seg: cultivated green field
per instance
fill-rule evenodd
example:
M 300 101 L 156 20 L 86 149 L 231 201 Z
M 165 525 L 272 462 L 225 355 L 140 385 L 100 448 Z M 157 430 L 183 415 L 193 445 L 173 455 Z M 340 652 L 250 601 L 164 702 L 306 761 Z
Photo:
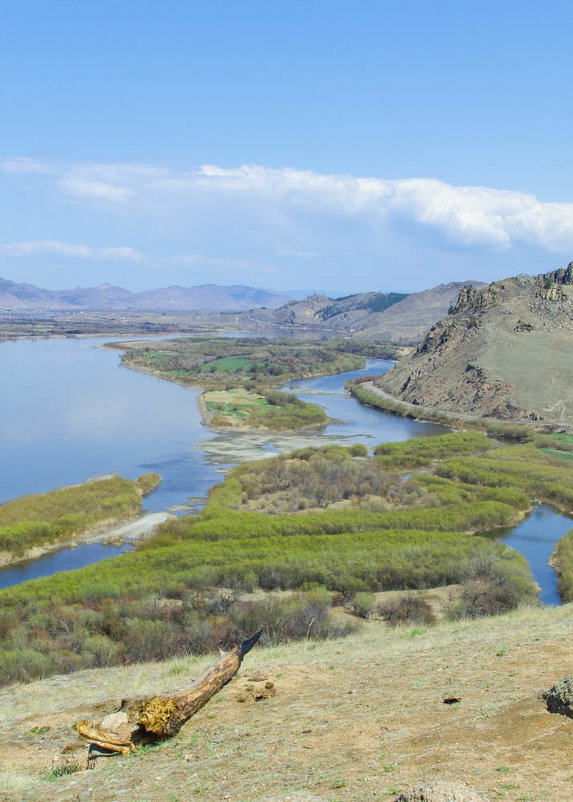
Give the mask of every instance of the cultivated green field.
M 327 423 L 327 416 L 321 408 L 298 399 L 296 396 L 274 390 L 266 391 L 264 395 L 241 388 L 234 388 L 227 390 L 214 390 L 203 392 L 202 399 L 208 411 L 212 416 L 210 422 L 216 426 L 239 428 L 248 428 L 252 427 L 279 430 L 297 429 L 309 425 L 321 425 Z

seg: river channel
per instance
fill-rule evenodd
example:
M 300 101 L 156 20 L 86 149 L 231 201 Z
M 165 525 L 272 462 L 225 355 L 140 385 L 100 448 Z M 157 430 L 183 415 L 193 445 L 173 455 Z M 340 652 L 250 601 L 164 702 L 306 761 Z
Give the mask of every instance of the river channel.
M 285 387 L 305 400 L 320 404 L 334 422 L 317 431 L 292 434 L 216 433 L 204 425 L 197 407 L 197 392 L 122 366 L 117 352 L 96 347 L 106 340 L 93 338 L 20 340 L 0 345 L 0 374 L 5 378 L 0 400 L 0 503 L 30 492 L 41 492 L 115 471 L 129 478 L 154 470 L 164 478 L 159 488 L 144 500 L 144 512 L 193 510 L 200 507 L 209 487 L 221 480 L 228 467 L 246 459 L 257 459 L 310 444 L 362 442 L 371 447 L 379 442 L 404 440 L 412 437 L 442 433 L 443 427 L 402 419 L 361 405 L 344 392 L 344 382 L 357 376 L 386 372 L 393 364 L 384 360 L 369 360 L 365 370 L 289 383 Z M 504 541 L 527 554 L 546 603 L 557 603 L 555 574 L 545 564 L 554 544 L 572 525 L 569 519 L 545 507 L 535 509 L 530 517 L 511 533 L 500 533 Z M 132 546 L 91 543 L 59 551 L 0 570 L 0 588 L 64 570 L 71 570 L 123 552 Z

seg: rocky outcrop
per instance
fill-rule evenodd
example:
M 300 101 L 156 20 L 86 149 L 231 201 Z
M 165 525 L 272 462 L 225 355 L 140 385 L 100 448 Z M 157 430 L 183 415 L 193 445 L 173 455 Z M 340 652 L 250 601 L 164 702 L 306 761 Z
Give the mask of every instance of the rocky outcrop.
M 568 677 L 553 686 L 547 691 L 543 692 L 542 697 L 545 701 L 549 712 L 559 714 L 573 718 L 573 677 Z
M 517 421 L 543 421 L 562 424 L 573 424 L 573 406 L 569 400 L 573 395 L 573 294 L 568 288 L 572 281 L 573 262 L 565 268 L 535 277 L 519 276 L 495 282 L 482 289 L 463 287 L 448 316 L 435 324 L 415 351 L 401 361 L 375 383 L 385 392 L 407 403 L 458 413 Z

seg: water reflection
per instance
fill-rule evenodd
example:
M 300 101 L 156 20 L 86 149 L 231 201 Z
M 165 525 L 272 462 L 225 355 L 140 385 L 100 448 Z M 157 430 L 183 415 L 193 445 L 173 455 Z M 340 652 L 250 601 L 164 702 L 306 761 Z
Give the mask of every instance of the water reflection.
M 573 519 L 554 510 L 548 505 L 539 505 L 519 524 L 515 528 L 501 530 L 491 534 L 496 537 L 501 537 L 502 542 L 514 548 L 525 555 L 530 564 L 534 576 L 541 589 L 541 601 L 546 604 L 561 604 L 557 591 L 557 574 L 547 563 L 554 550 L 556 542 L 573 527 Z

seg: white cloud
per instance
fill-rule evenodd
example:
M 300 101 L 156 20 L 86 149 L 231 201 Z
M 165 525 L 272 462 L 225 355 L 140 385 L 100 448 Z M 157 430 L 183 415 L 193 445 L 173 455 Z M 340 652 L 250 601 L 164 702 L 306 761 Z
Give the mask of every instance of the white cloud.
M 50 166 L 42 162 L 26 157 L 15 157 L 0 161 L 0 169 L 4 172 L 10 174 L 18 175 L 38 173 L 50 173 Z
M 344 175 L 325 175 L 291 169 L 274 169 L 250 165 L 229 169 L 206 165 L 199 170 L 199 182 L 210 184 L 220 191 L 272 197 L 296 205 L 320 207 L 348 215 L 390 220 L 394 219 L 436 230 L 457 245 L 484 245 L 496 248 L 505 248 L 520 242 L 556 250 L 573 244 L 573 203 L 543 203 L 531 194 L 492 188 L 455 186 L 435 179 L 411 179 L 389 180 L 373 178 L 356 178 Z
M 16 242 L 0 245 L 0 253 L 7 256 L 20 257 L 26 257 L 50 255 L 79 259 L 87 259 L 124 260 L 140 262 L 146 258 L 143 254 L 129 247 L 117 247 L 95 248 L 86 245 L 55 241 L 28 241 L 26 242 Z
M 319 173 L 291 168 L 276 169 L 258 165 L 243 165 L 232 169 L 208 164 L 191 171 L 138 164 L 80 164 L 46 165 L 22 158 L 2 162 L 2 169 L 17 173 L 47 171 L 47 181 L 56 181 L 60 191 L 72 198 L 126 210 L 140 221 L 145 215 L 165 231 L 169 225 L 181 231 L 197 231 L 206 224 L 227 235 L 226 219 L 249 219 L 242 236 L 266 240 L 268 253 L 314 259 L 314 250 L 306 248 L 308 240 L 301 233 L 305 218 L 322 216 L 334 240 L 340 218 L 359 222 L 375 233 L 406 225 L 410 236 L 423 240 L 426 233 L 448 245 L 505 250 L 516 245 L 541 247 L 558 253 L 573 247 L 573 203 L 546 203 L 527 193 L 475 186 L 455 186 L 436 179 L 411 178 L 395 180 Z M 282 252 L 276 248 L 276 241 L 289 241 Z
M 68 194 L 85 200 L 100 201 L 116 203 L 124 202 L 133 196 L 133 191 L 127 187 L 91 180 L 87 180 L 78 176 L 71 175 L 63 178 L 60 182 L 60 187 Z

